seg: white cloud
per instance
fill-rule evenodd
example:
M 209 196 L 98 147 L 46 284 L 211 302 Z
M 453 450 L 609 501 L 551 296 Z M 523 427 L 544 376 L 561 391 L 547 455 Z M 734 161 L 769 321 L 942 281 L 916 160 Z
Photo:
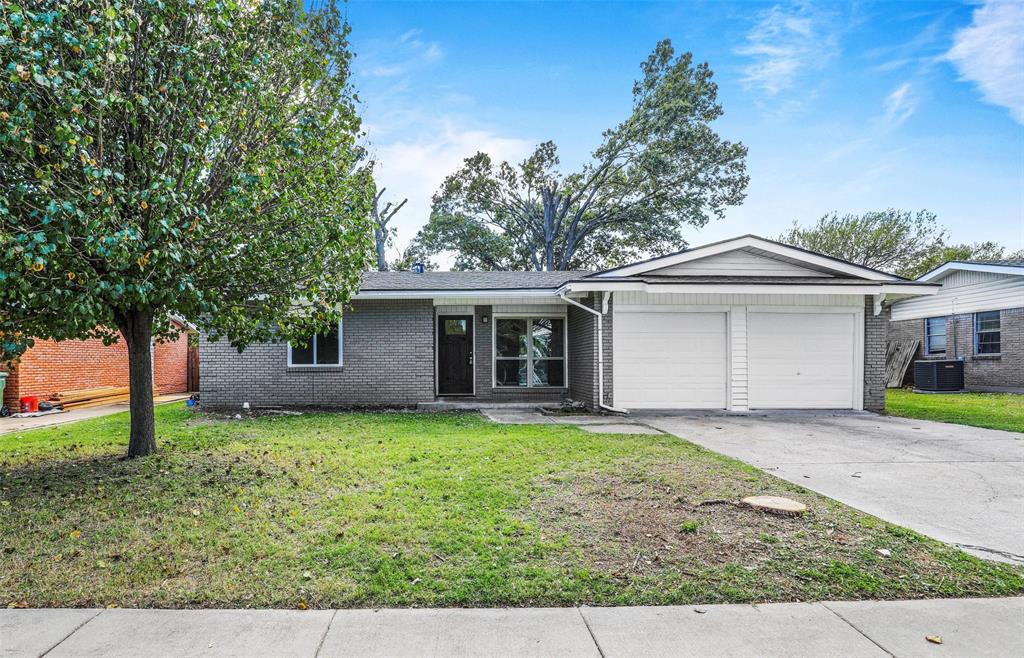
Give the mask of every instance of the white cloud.
M 362 61 L 357 60 L 358 72 L 362 75 L 373 78 L 384 78 L 402 76 L 413 71 L 422 66 L 436 62 L 443 58 L 445 52 L 439 43 L 432 41 L 426 41 L 421 38 L 422 33 L 421 29 L 410 29 L 400 35 L 395 40 L 384 43 L 371 43 L 367 45 Z
M 372 149 L 377 166 L 374 174 L 379 187 L 387 187 L 386 200 L 409 199 L 408 203 L 396 217 L 394 223 L 398 231 L 397 247 L 402 249 L 429 218 L 432 197 L 447 176 L 455 172 L 462 164 L 463 160 L 479 151 L 488 153 L 495 162 L 506 160 L 516 162 L 522 159 L 532 150 L 534 143 L 528 140 L 500 135 L 488 130 L 461 127 L 452 119 L 444 118 L 420 123 L 417 131 L 405 131 L 405 135 L 418 134 L 422 137 L 400 139 L 377 145 Z
M 798 77 L 807 71 L 821 69 L 839 53 L 838 38 L 827 16 L 806 6 L 783 7 L 777 4 L 761 14 L 760 19 L 747 36 L 747 44 L 735 50 L 737 54 L 752 58 L 753 62 L 743 69 L 743 82 L 749 87 L 756 87 L 773 96 L 794 85 Z
M 917 105 L 917 100 L 915 96 L 910 82 L 905 82 L 888 95 L 884 104 L 886 121 L 891 125 L 897 126 L 902 124 L 915 112 Z
M 955 65 L 962 78 L 975 83 L 988 103 L 1007 108 L 1017 122 L 1024 124 L 1024 3 L 1017 1 L 989 1 L 974 10 L 972 24 L 954 33 L 953 47 L 944 56 Z

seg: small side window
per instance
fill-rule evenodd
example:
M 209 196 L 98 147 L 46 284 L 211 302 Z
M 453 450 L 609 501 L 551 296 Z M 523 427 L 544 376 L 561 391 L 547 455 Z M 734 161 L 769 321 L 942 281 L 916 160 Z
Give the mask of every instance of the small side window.
M 946 327 L 946 317 L 938 317 L 925 319 L 925 331 L 924 350 L 927 355 L 944 354 L 947 348 Z
M 975 354 L 1001 354 L 1001 336 L 1000 311 L 987 311 L 974 314 L 974 332 Z

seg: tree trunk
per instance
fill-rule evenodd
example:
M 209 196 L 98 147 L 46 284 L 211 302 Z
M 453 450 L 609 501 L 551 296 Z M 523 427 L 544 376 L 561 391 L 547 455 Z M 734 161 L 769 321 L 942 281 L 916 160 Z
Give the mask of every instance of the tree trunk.
M 375 228 L 375 246 L 377 258 L 377 267 L 378 271 L 387 271 L 388 267 L 385 250 L 387 242 L 387 235 L 386 228 L 379 226 Z
M 130 458 L 148 455 L 156 451 L 153 389 L 152 334 L 153 315 L 150 311 L 131 310 L 123 316 L 120 329 L 127 343 L 129 358 L 130 418 L 130 434 L 128 452 Z

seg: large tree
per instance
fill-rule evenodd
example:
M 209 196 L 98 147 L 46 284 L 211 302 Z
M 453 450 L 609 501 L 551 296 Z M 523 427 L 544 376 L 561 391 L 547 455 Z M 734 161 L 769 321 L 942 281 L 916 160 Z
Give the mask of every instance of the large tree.
M 100 338 L 126 341 L 130 361 L 131 426 L 128 455 L 146 455 L 155 449 L 150 343 L 173 334 L 167 316 L 177 314 L 197 322 L 213 340 L 225 338 L 240 349 L 254 340 L 301 340 L 337 319 L 371 257 L 373 179 L 361 163 L 359 125 L 349 85 L 348 30 L 333 2 L 305 9 L 299 0 L 266 0 L 250 3 L 179 0 L 26 0 L 20 4 L 3 3 L 0 31 L 0 333 L 3 359 L 14 359 L 37 339 Z
M 748 179 L 745 166 L 746 147 L 722 139 L 710 126 L 723 113 L 708 64 L 694 65 L 690 52 L 676 57 L 670 40 L 663 40 L 641 66 L 642 77 L 634 83 L 632 111 L 627 120 L 604 132 L 601 144 L 579 170 L 563 174 L 554 142 L 544 142 L 520 164 L 496 163 L 484 152 L 466 159 L 462 168 L 447 178 L 434 198 L 432 217 L 418 239 L 430 252 L 453 251 L 457 268 L 559 270 L 616 265 L 646 254 L 659 254 L 684 247 L 683 226 L 701 227 L 743 200 Z
M 994 242 L 952 245 L 947 245 L 948 231 L 938 222 L 936 214 L 926 210 L 915 212 L 890 208 L 883 211 L 871 211 L 860 214 L 839 214 L 835 212 L 824 215 L 815 224 L 804 227 L 795 222 L 788 231 L 779 236 L 779 241 L 908 278 L 914 278 L 949 260 L 994 260 L 1007 256 L 1006 249 Z

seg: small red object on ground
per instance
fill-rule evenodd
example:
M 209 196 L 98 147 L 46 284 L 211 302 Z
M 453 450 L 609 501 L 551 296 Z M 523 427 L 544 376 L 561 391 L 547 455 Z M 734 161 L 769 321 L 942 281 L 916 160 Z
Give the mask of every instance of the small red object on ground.
M 25 396 L 20 398 L 21 412 L 24 413 L 31 413 L 38 412 L 38 408 L 39 400 L 38 396 Z

